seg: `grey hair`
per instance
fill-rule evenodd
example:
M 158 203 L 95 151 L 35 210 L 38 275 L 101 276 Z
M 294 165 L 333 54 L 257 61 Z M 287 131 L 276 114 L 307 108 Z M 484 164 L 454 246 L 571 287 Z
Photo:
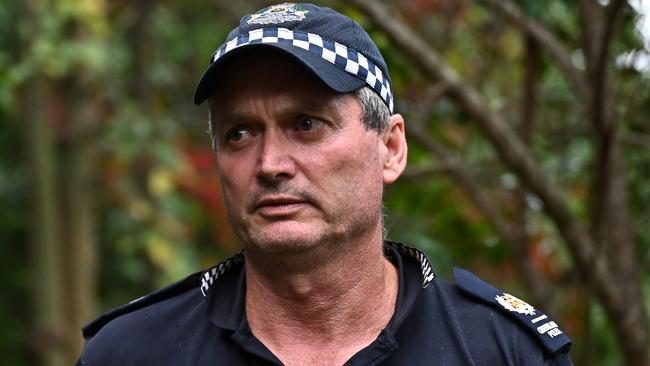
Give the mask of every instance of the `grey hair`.
M 211 143 L 213 151 L 216 152 L 218 147 L 217 144 L 216 131 L 214 126 L 213 117 L 213 111 L 215 107 L 216 102 L 216 98 L 211 96 L 207 99 L 209 108 L 208 111 L 208 128 L 207 132 L 211 139 Z
M 380 132 L 384 131 L 389 128 L 391 114 L 388 107 L 380 96 L 372 89 L 368 86 L 357 89 L 354 93 L 360 102 L 362 110 L 362 120 L 367 129 L 374 129 Z
M 372 89 L 367 85 L 353 92 L 361 104 L 362 114 L 361 119 L 367 129 L 373 129 L 379 132 L 383 132 L 389 127 L 391 114 L 388 107 L 380 96 Z M 215 129 L 212 117 L 212 112 L 216 102 L 215 98 L 210 97 L 208 100 L 209 105 L 208 118 L 208 133 L 211 137 L 213 151 L 217 150 L 215 135 Z

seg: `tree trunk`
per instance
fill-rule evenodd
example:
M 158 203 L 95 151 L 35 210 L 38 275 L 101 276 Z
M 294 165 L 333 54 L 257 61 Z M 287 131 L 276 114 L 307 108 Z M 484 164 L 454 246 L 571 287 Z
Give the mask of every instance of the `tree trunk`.
M 48 113 L 47 82 L 42 76 L 36 75 L 27 80 L 14 96 L 19 103 L 15 109 L 24 119 L 22 123 L 24 134 L 23 144 L 29 165 L 33 195 L 30 204 L 32 226 L 30 248 L 30 310 L 33 315 L 29 327 L 31 331 L 27 343 L 30 358 L 36 363 L 47 366 L 61 366 L 70 364 L 65 357 L 65 322 L 61 297 L 63 281 L 60 271 L 61 239 L 59 214 L 57 162 L 52 129 L 47 118 Z M 20 4 L 18 16 L 24 21 L 32 21 L 35 17 L 35 4 L 31 1 Z M 22 38 L 20 44 L 19 54 L 26 55 L 32 46 L 32 39 Z
M 583 32 L 582 39 L 588 84 L 590 92 L 586 101 L 588 117 L 592 127 L 595 152 L 593 162 L 593 167 L 590 214 L 591 220 L 590 232 L 597 247 L 597 255 L 605 262 L 612 281 L 618 284 L 619 296 L 627 301 L 625 312 L 621 314 L 621 320 L 614 324 L 618 335 L 629 334 L 629 338 L 621 343 L 625 364 L 636 365 L 650 365 L 648 350 L 647 317 L 645 311 L 643 294 L 639 285 L 640 280 L 636 249 L 630 215 L 629 195 L 625 175 L 625 166 L 621 149 L 621 140 L 618 136 L 618 124 L 609 58 L 609 44 L 621 10 L 626 2 L 619 0 L 613 1 L 606 8 L 594 2 L 582 0 L 580 4 L 580 21 Z
M 526 197 L 528 192 L 519 184 L 515 191 L 516 210 L 513 228 L 514 254 L 514 261 L 528 280 L 526 284 L 536 305 L 548 313 L 553 315 L 556 311 L 548 282 L 534 266 L 529 257 L 529 248 L 531 239 L 527 228 L 529 220 L 529 212 Z M 535 127 L 535 113 L 537 102 L 537 74 L 539 70 L 539 52 L 537 43 L 534 38 L 527 36 L 523 39 L 525 52 L 524 63 L 524 76 L 522 84 L 521 107 L 521 121 L 518 127 L 518 133 L 521 139 L 526 145 L 531 146 L 532 138 Z
M 33 182 L 33 193 L 32 210 L 33 223 L 31 257 L 32 290 L 33 332 L 30 347 L 39 363 L 48 366 L 61 366 L 71 364 L 65 357 L 65 320 L 63 315 L 62 292 L 63 285 L 61 273 L 60 256 L 62 252 L 60 230 L 57 171 L 51 128 L 46 118 L 47 108 L 46 103 L 45 82 L 39 77 L 34 77 L 25 89 L 23 108 L 19 108 L 24 116 L 25 145 Z
M 94 93 L 80 85 L 80 76 L 76 76 L 71 80 L 64 81 L 58 89 L 64 91 L 66 110 L 66 124 L 65 138 L 62 144 L 62 158 L 66 163 L 64 167 L 61 196 L 63 201 L 63 216 L 65 220 L 63 226 L 65 242 L 62 261 L 62 267 L 66 285 L 63 292 L 67 325 L 67 359 L 73 362 L 79 355 L 83 345 L 80 329 L 93 316 L 96 272 L 96 246 L 94 202 L 95 188 L 95 147 L 92 130 L 99 114 L 90 98 Z M 83 76 L 83 70 L 78 72 Z

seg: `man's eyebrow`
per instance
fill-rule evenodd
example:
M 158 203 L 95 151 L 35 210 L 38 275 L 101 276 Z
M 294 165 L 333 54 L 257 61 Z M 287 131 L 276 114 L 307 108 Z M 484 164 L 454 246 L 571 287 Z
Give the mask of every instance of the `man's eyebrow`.
M 317 100 L 313 98 L 300 98 L 291 106 L 293 109 L 307 112 L 318 113 L 334 113 L 338 111 L 336 99 L 332 98 L 325 98 Z
M 245 113 L 241 113 L 234 111 L 228 111 L 222 110 L 217 113 L 214 113 L 212 119 L 214 126 L 218 129 L 223 126 L 231 126 L 239 124 L 247 124 L 256 122 L 256 119 L 249 115 Z
M 341 102 L 337 97 L 325 96 L 321 99 L 304 97 L 290 98 L 281 102 L 286 103 L 284 108 L 277 112 L 276 117 L 281 119 L 293 117 L 302 114 L 315 114 L 315 117 L 331 118 L 335 122 L 342 117 L 339 109 Z M 255 118 L 247 110 L 247 108 L 220 108 L 218 102 L 213 105 L 213 115 L 218 115 L 219 119 L 227 121 L 231 123 L 245 122 L 254 122 Z

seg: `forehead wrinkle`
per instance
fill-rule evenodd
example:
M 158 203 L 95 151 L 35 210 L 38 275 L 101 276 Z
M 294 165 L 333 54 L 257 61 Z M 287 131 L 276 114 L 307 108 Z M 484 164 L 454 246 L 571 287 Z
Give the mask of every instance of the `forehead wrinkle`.
M 251 93 L 246 93 L 235 98 L 226 98 L 227 102 L 219 99 L 214 103 L 213 112 L 226 120 L 236 122 L 256 122 L 267 117 L 280 121 L 303 115 L 325 118 L 337 123 L 345 117 L 342 112 L 346 104 L 351 102 L 359 103 L 352 94 L 340 94 L 323 88 L 319 91 L 315 90 L 305 90 L 301 92 L 289 88 L 275 93 L 264 94 L 258 89 L 253 88 L 248 90 Z M 268 116 L 260 116 L 258 111 L 262 111 Z M 359 105 L 359 118 L 361 115 L 361 109 Z

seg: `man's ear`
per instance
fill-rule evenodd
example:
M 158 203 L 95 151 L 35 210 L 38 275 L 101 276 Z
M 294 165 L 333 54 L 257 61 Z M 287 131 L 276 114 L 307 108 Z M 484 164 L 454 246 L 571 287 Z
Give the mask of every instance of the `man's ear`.
M 399 114 L 393 114 L 390 119 L 389 128 L 382 133 L 382 142 L 384 146 L 385 155 L 383 158 L 383 184 L 391 184 L 400 176 L 406 167 L 407 157 L 407 145 L 405 135 L 405 126 L 403 117 Z

